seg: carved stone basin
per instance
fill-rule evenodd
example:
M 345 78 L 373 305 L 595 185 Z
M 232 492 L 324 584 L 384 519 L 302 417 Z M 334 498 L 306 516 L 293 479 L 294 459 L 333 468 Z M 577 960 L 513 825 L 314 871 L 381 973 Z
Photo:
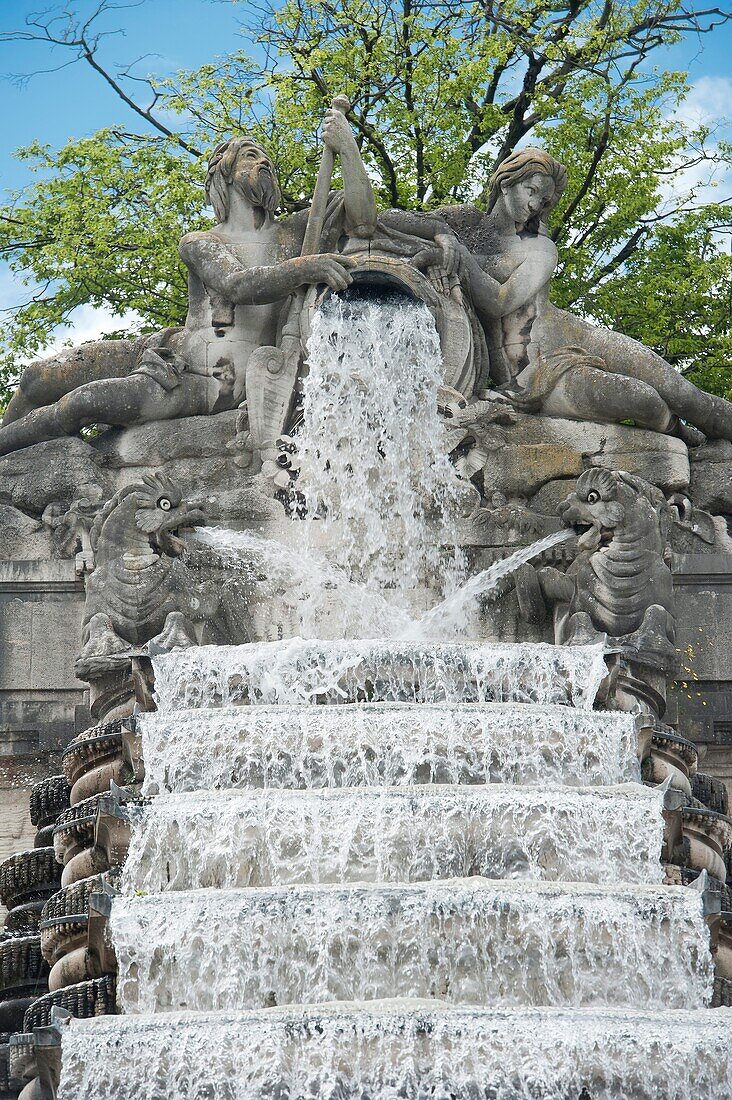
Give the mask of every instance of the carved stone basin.
M 61 815 L 54 829 L 54 844 L 57 858 L 64 868 L 61 877 L 61 886 L 66 887 L 82 879 L 102 873 L 122 864 L 126 858 L 130 828 L 126 817 L 116 814 L 116 802 L 111 803 L 109 793 L 100 793 L 72 806 Z
M 98 805 L 103 795 L 97 794 L 65 810 L 60 816 L 54 830 L 54 846 L 57 860 L 63 865 L 61 885 L 65 887 L 78 880 L 109 869 L 105 854 L 94 847 L 94 836 Z
M 88 905 L 91 894 L 102 889 L 103 878 L 101 874 L 83 879 L 63 888 L 51 897 L 44 906 L 40 925 L 41 947 L 45 960 L 52 966 L 64 955 L 75 947 L 82 937 L 85 941 L 88 924 Z
M 19 1030 L 22 1025 L 23 1014 L 33 999 L 47 989 L 48 967 L 41 954 L 39 935 L 29 936 L 8 936 L 0 944 L 0 1030 L 7 1031 Z
M 93 727 L 76 736 L 63 753 L 63 764 L 65 776 L 71 788 L 70 802 L 72 806 L 94 795 L 108 791 L 110 782 L 123 783 L 124 762 L 122 752 L 121 722 L 117 720 Z
M 47 778 L 38 783 L 32 788 L 30 796 L 30 816 L 32 824 L 36 827 L 35 847 L 50 847 L 53 843 L 53 825 L 61 812 L 69 806 L 69 786 L 64 775 L 56 775 Z
M 653 732 L 650 755 L 644 769 L 644 778 L 651 783 L 660 784 L 670 778 L 671 786 L 691 797 L 690 776 L 695 773 L 697 764 L 697 750 L 691 742 L 675 734 L 670 728 L 659 723 Z
M 706 870 L 709 874 L 724 882 L 727 874 L 724 852 L 732 843 L 732 820 L 726 816 L 705 808 L 687 806 L 682 809 L 684 842 L 689 845 L 686 857 L 688 865 L 698 871 Z
M 58 889 L 59 884 L 60 870 L 52 846 L 32 849 L 12 855 L 0 865 L 0 900 L 10 910 L 23 904 L 46 899 Z
M 26 1012 L 23 1024 L 25 1030 L 29 1031 L 37 1027 L 47 1027 L 51 1022 L 51 1014 L 54 1007 L 62 1008 L 76 1018 L 85 1019 L 116 1013 L 116 977 L 111 973 L 102 977 L 86 980 L 46 994 L 36 999 Z

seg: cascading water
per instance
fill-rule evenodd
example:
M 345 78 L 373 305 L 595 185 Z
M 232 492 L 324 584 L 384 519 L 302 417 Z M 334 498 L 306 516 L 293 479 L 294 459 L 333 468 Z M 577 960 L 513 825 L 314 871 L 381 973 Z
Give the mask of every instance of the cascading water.
M 602 646 L 501 645 L 467 641 L 476 602 L 509 571 L 567 536 L 558 532 L 457 587 L 463 563 L 452 536 L 462 490 L 441 449 L 437 403 L 439 347 L 431 314 L 417 304 L 331 301 L 314 321 L 299 449 L 308 520 L 293 519 L 290 548 L 245 533 L 201 532 L 199 538 L 231 568 L 266 576 L 278 600 L 286 588 L 293 637 L 236 647 L 201 647 L 154 658 L 158 712 L 140 716 L 149 803 L 132 811 L 131 851 L 110 921 L 119 964 L 121 1017 L 72 1022 L 64 1031 L 60 1100 L 105 1096 L 119 1100 L 305 1100 L 428 1100 L 451 1097 L 517 1100 L 726 1100 L 732 1093 L 729 1010 L 709 1011 L 712 960 L 701 892 L 660 885 L 665 806 L 662 793 L 641 785 L 634 718 L 592 710 L 605 670 Z M 428 612 L 417 588 L 445 600 Z
M 157 708 L 160 713 L 179 708 L 209 708 L 233 705 L 339 703 L 355 699 L 422 703 L 505 702 L 572 705 L 590 709 L 606 670 L 600 644 L 569 648 L 540 644 L 477 644 L 358 641 L 312 642 L 297 638 L 283 643 L 265 643 L 226 647 L 206 646 L 172 652 L 155 658 Z
M 389 997 L 437 997 L 453 1003 L 523 1005 L 622 1005 L 649 1008 L 702 1007 L 711 997 L 712 965 L 700 894 L 684 888 L 504 882 L 475 877 L 409 884 L 358 884 L 190 891 L 120 898 L 113 908 L 112 929 L 119 965 L 118 996 L 124 1011 L 152 1013 L 186 1008 L 207 1011 L 325 1002 L 379 1000 Z
M 432 783 L 457 784 L 563 784 L 582 787 L 641 780 L 634 719 L 624 713 L 602 713 L 559 706 L 448 704 L 379 703 L 332 707 L 283 705 L 169 711 L 139 715 L 146 769 L 144 793 L 205 791 L 233 788 L 311 789 L 329 787 L 398 786 Z
M 338 560 L 352 580 L 392 592 L 403 602 L 416 587 L 431 580 L 441 587 L 457 578 L 462 562 L 454 534 L 464 490 L 446 453 L 444 424 L 437 411 L 442 359 L 435 321 L 425 305 L 401 297 L 341 300 L 334 296 L 315 314 L 308 349 L 308 371 L 304 385 L 304 423 L 300 438 L 300 474 L 298 482 L 310 515 L 332 531 L 331 544 L 337 544 Z
M 435 321 L 426 306 L 403 297 L 347 300 L 330 297 L 314 317 L 303 394 L 303 423 L 298 434 L 298 490 L 306 512 L 289 530 L 297 546 L 280 541 L 218 528 L 198 528 L 195 541 L 211 550 L 224 568 L 239 573 L 252 606 L 268 605 L 268 615 L 256 617 L 257 636 L 266 640 L 275 625 L 276 636 L 326 639 L 366 637 L 461 640 L 473 624 L 479 601 L 522 564 L 572 537 L 571 530 L 555 531 L 463 582 L 466 562 L 456 540 L 459 515 L 475 503 L 473 488 L 460 480 L 446 452 L 444 422 L 437 412 L 441 381 L 441 352 Z M 425 613 L 423 599 L 443 593 L 446 597 Z
M 157 798 L 137 811 L 135 844 L 125 869 L 125 884 L 147 893 L 177 890 L 280 885 L 302 883 L 411 882 L 478 875 L 489 878 L 612 883 L 661 883 L 660 859 L 663 836 L 662 795 L 635 785 L 592 789 L 500 785 L 471 787 L 441 785 L 350 789 L 221 791 Z
M 317 1006 L 237 1013 L 110 1017 L 94 1021 L 95 1056 L 90 1060 L 87 1029 L 73 1025 L 64 1041 L 63 1096 L 193 1100 L 208 1098 L 337 1098 L 341 1100 L 454 1097 L 493 1100 L 582 1100 L 724 1100 L 732 1094 L 732 1069 L 729 1056 L 729 1014 L 723 1010 L 712 1013 L 603 1009 L 590 1012 L 571 1009 L 493 1010 L 451 1006 L 434 1000 Z
M 379 589 L 352 581 L 344 569 L 332 563 L 313 546 L 292 548 L 283 542 L 265 538 L 252 532 L 235 532 L 220 528 L 205 527 L 196 530 L 194 547 L 204 546 L 214 553 L 218 564 L 235 577 L 250 607 L 262 609 L 255 622 L 255 633 L 263 639 L 296 636 L 325 639 L 372 637 L 387 638 L 409 632 L 412 624 L 409 614 Z M 311 526 L 308 519 L 290 525 L 298 537 Z

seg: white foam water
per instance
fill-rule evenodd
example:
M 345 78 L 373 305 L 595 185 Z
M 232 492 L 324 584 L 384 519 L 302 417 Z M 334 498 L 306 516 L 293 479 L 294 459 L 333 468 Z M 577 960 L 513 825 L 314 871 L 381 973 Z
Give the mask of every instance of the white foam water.
M 369 637 L 396 637 L 408 630 L 412 621 L 408 613 L 374 585 L 360 584 L 350 580 L 345 570 L 331 563 L 312 545 L 305 549 L 302 544 L 306 520 L 291 523 L 290 537 L 298 542 L 296 548 L 249 531 L 233 531 L 217 527 L 195 529 L 195 545 L 202 546 L 214 554 L 218 565 L 232 576 L 239 587 L 239 598 L 245 602 L 250 615 L 255 638 L 266 641 L 295 637 L 333 639 Z
M 400 637 L 418 640 L 434 639 L 440 641 L 465 638 L 466 627 L 478 611 L 479 601 L 497 587 L 501 581 L 516 571 L 519 567 L 574 536 L 573 530 L 564 529 L 551 533 L 528 546 L 520 548 L 469 579 L 449 596 L 402 630 Z
M 432 998 L 473 1005 L 620 1006 L 651 1008 L 702 1008 L 711 998 L 713 967 L 700 893 L 683 887 L 617 886 L 492 881 L 476 877 L 405 885 L 302 886 L 173 892 L 160 895 L 115 897 L 112 907 L 111 926 L 119 965 L 118 1000 L 124 1012 L 216 1011 L 333 1000 L 369 1001 L 394 996 Z
M 133 812 L 133 832 L 124 875 L 124 891 L 131 894 L 197 889 L 223 889 L 309 883 L 410 882 L 468 876 L 610 883 L 661 883 L 663 875 L 660 860 L 664 826 L 661 796 L 657 790 L 635 785 L 594 789 L 498 786 L 488 787 L 435 786 L 418 788 L 375 788 L 292 791 L 205 792 L 162 796 Z
M 568 705 L 591 709 L 601 681 L 607 673 L 602 645 L 566 647 L 546 644 L 430 643 L 365 640 L 341 641 L 310 641 L 297 638 L 290 641 L 229 646 L 200 646 L 154 657 L 157 709 L 162 713 L 181 708 L 210 708 L 246 704 L 276 704 L 341 703 L 362 701 L 451 702 L 507 702 Z
M 472 577 L 417 619 L 385 589 L 352 581 L 343 569 L 331 563 L 313 546 L 295 548 L 251 532 L 209 527 L 195 530 L 195 542 L 213 553 L 218 565 L 232 574 L 236 584 L 227 593 L 246 603 L 256 641 L 274 641 L 295 637 L 331 640 L 364 638 L 461 641 L 476 623 L 481 600 L 497 589 L 501 581 L 526 563 L 574 536 L 572 530 L 559 530 L 515 551 Z M 302 542 L 302 524 L 291 527 L 298 540 Z
M 303 426 L 298 434 L 300 470 L 297 487 L 304 497 L 308 514 L 323 526 L 326 541 L 331 527 L 339 559 L 349 578 L 389 592 L 402 606 L 416 587 L 425 584 L 439 591 L 460 577 L 462 562 L 455 535 L 464 490 L 448 457 L 444 422 L 438 412 L 438 392 L 442 382 L 442 358 L 435 320 L 425 304 L 401 298 L 342 300 L 333 295 L 313 317 L 303 391 Z
M 406 786 L 425 784 L 537 783 L 595 786 L 641 780 L 634 720 L 629 714 L 579 710 L 563 706 L 510 704 L 434 704 L 380 703 L 337 706 L 256 706 L 141 714 L 138 719 L 146 765 L 143 792 L 148 795 L 162 789 L 175 792 L 253 787 L 306 789 L 327 787 Z
M 254 637 L 290 640 L 179 651 L 154 658 L 158 713 L 140 717 L 146 772 L 144 794 L 164 793 L 136 811 L 123 893 L 113 901 L 110 926 L 119 964 L 118 1001 L 128 1015 L 64 1027 L 61 1100 L 106 1096 L 118 1100 L 327 1100 L 468 1100 L 726 1100 L 732 1093 L 729 1012 L 708 1013 L 714 971 L 701 892 L 659 885 L 663 817 L 660 793 L 641 787 L 633 718 L 592 709 L 606 670 L 602 646 L 474 644 L 477 606 L 513 568 L 570 536 L 557 531 L 465 582 L 455 522 L 472 489 L 459 481 L 447 457 L 437 406 L 441 356 L 434 321 L 422 304 L 332 301 L 314 318 L 304 389 L 304 420 L 298 434 L 298 517 L 288 535 L 294 550 L 252 535 L 211 532 L 200 535 L 250 617 Z
M 451 1097 L 489 1100 L 727 1100 L 732 1094 L 732 1065 L 729 1038 L 732 1027 L 732 1009 L 651 1012 L 634 1009 L 480 1009 L 394 1000 L 358 1006 L 342 1004 L 217 1014 L 165 1014 L 157 1016 L 102 1017 L 91 1021 L 72 1021 L 63 1030 L 63 1058 L 59 1100 L 87 1100 L 96 1096 L 119 1100 L 243 1100 L 325 1098 L 332 1100 L 432 1100 Z

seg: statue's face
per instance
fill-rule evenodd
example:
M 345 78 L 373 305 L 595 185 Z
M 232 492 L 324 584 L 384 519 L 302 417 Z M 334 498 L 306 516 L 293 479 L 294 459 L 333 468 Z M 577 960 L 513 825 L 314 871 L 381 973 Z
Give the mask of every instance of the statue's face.
M 243 180 L 255 184 L 261 171 L 265 171 L 274 176 L 274 167 L 269 157 L 261 150 L 253 146 L 243 146 L 238 152 L 235 169 L 232 180 L 238 186 Z
M 548 207 L 553 199 L 555 188 L 554 182 L 550 177 L 540 173 L 534 173 L 514 183 L 504 182 L 501 186 L 503 200 L 507 210 L 517 225 L 523 226 L 533 217 L 537 215 L 541 216 Z
M 280 196 L 276 173 L 272 161 L 262 150 L 252 146 L 243 146 L 238 152 L 236 164 L 231 183 L 253 206 L 262 208 L 273 214 L 279 203 Z

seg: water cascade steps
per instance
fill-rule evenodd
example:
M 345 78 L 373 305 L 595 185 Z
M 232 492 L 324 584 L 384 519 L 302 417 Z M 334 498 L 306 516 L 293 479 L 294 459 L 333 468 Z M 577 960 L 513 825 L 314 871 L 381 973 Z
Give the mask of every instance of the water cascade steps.
M 141 719 L 149 802 L 135 809 L 129 859 L 110 920 L 119 966 L 121 1016 L 71 1022 L 64 1029 L 60 1100 L 107 1096 L 116 1100 L 300 1098 L 483 1097 L 492 1100 L 722 1100 L 732 1094 L 729 1009 L 710 1010 L 713 966 L 702 891 L 662 885 L 663 792 L 640 785 L 633 718 L 591 710 L 605 668 L 600 647 L 294 641 L 225 648 L 205 647 L 155 658 L 158 711 Z

